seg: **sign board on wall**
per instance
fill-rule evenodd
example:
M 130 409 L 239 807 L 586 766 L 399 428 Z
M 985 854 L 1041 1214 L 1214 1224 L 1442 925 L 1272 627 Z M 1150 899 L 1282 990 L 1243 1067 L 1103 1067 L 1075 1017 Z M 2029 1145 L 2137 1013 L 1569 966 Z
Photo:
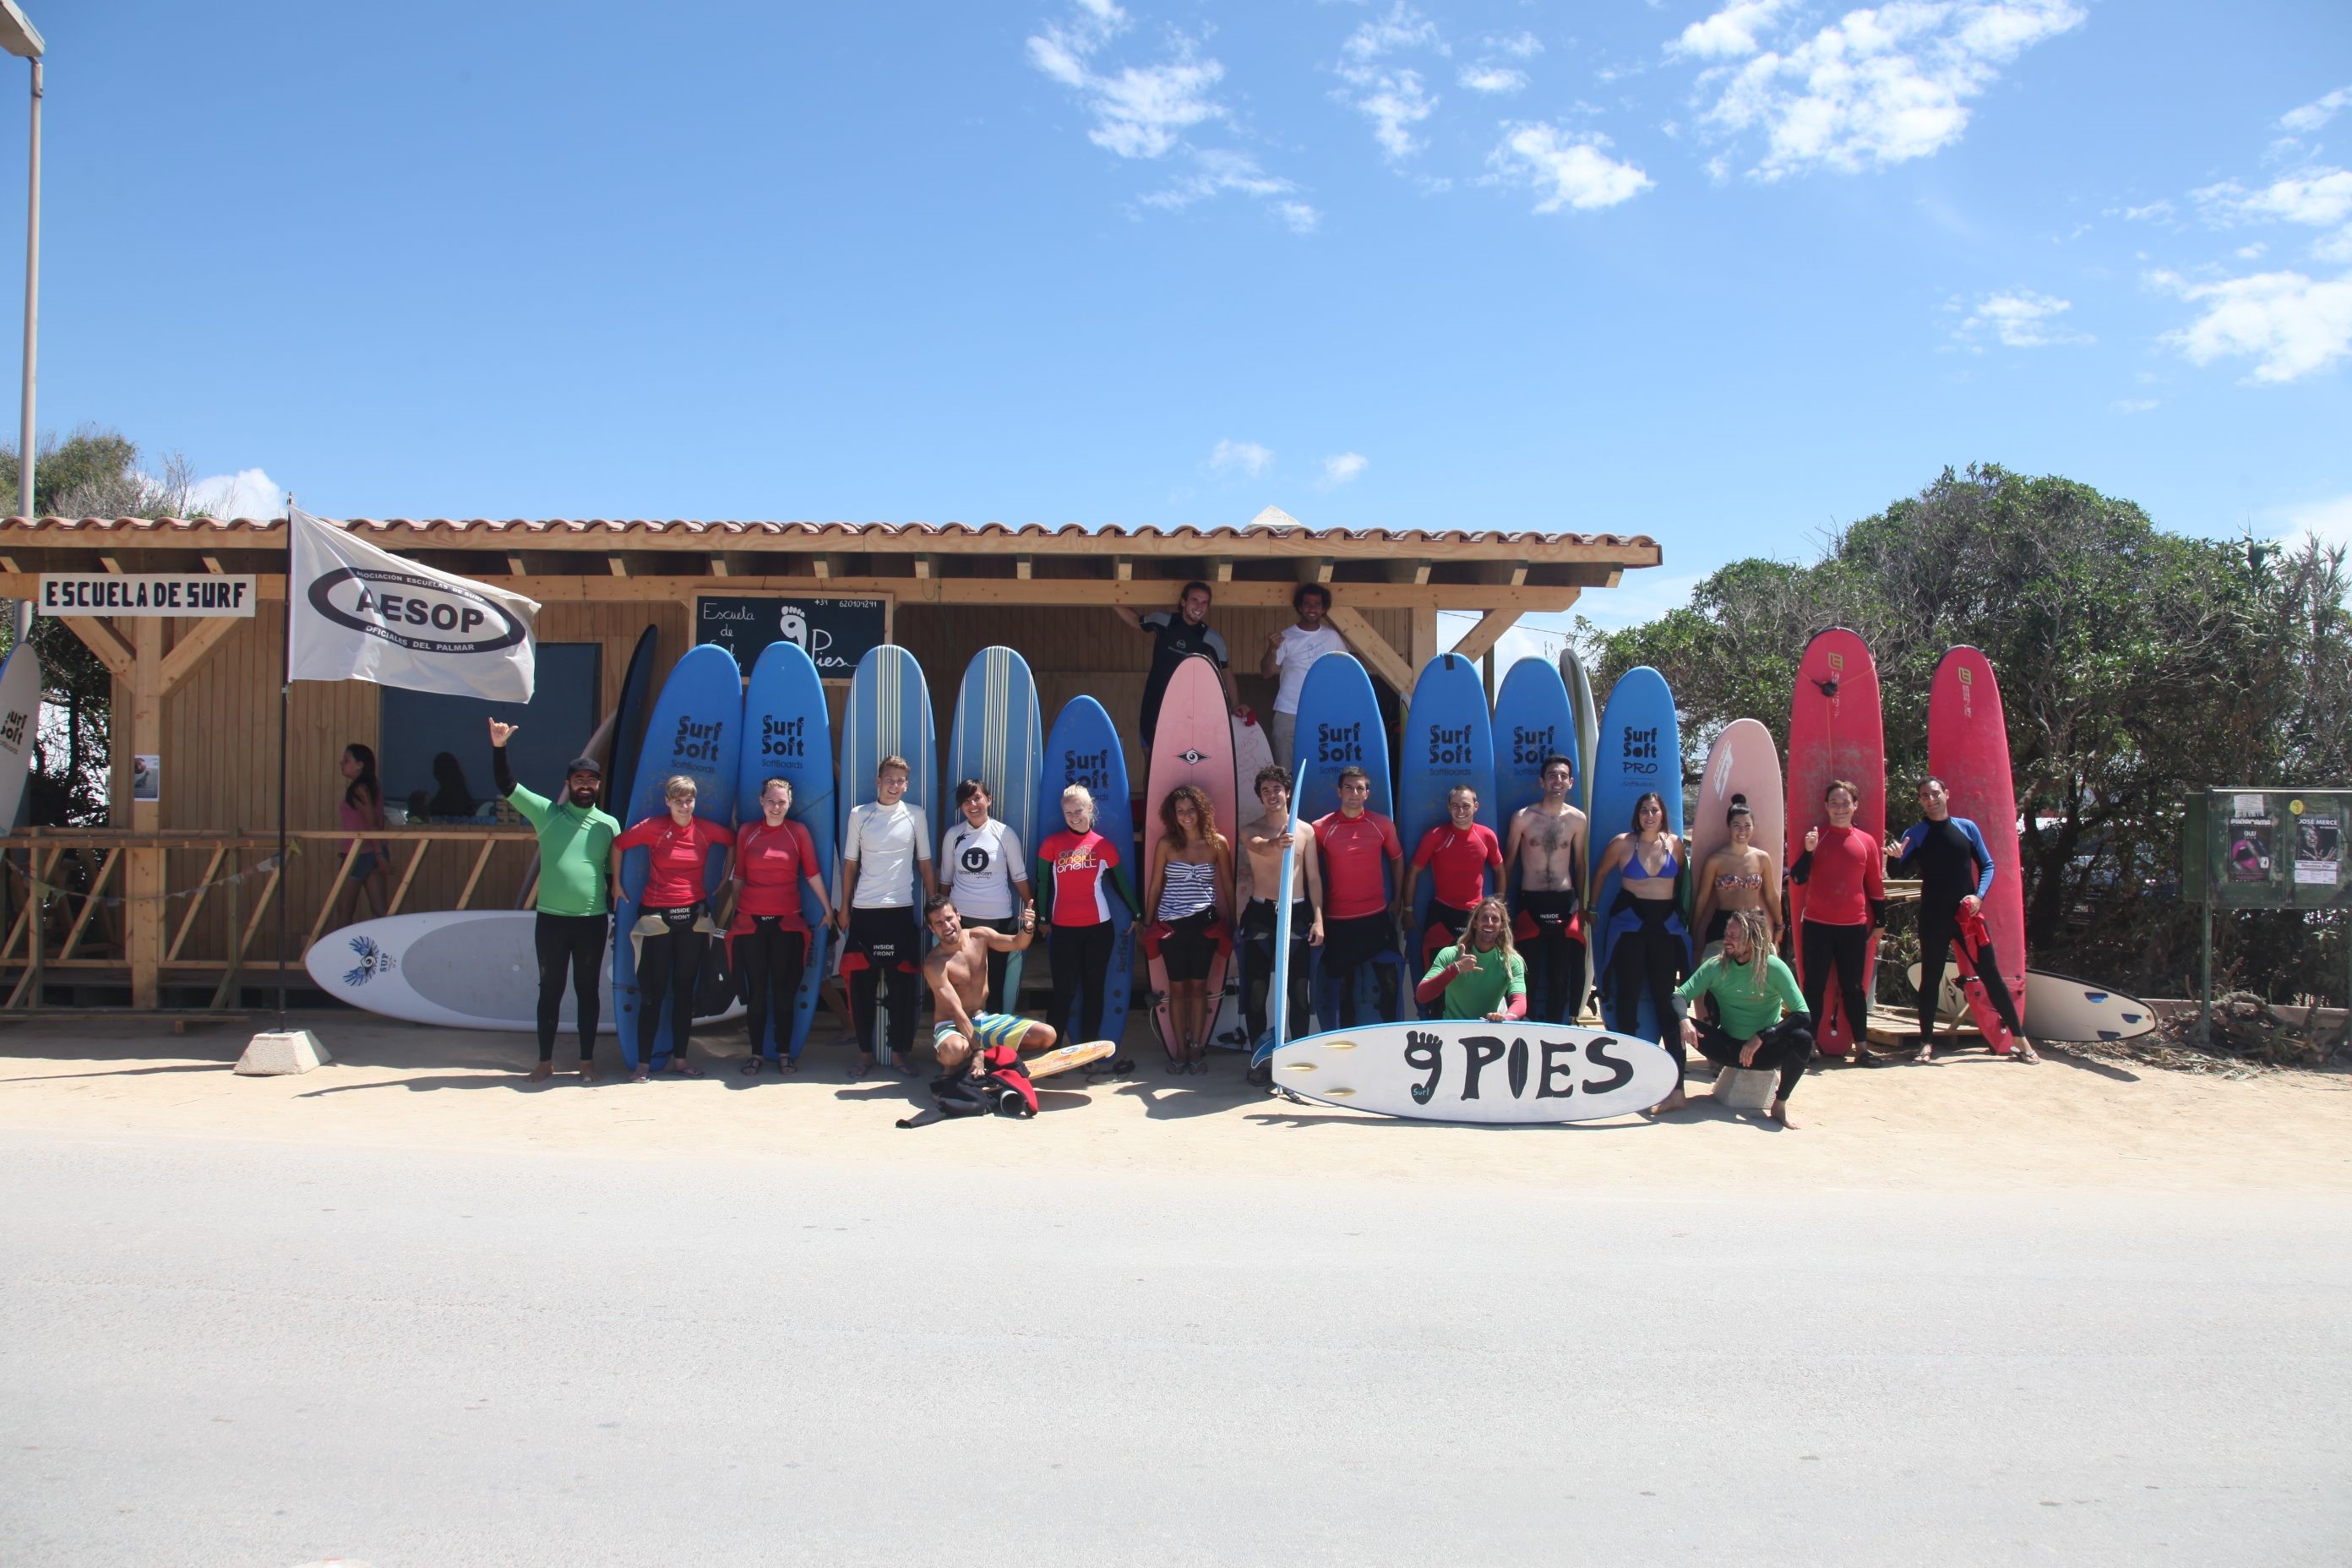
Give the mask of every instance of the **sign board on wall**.
M 883 598 L 856 598 L 698 595 L 694 640 L 728 647 L 747 676 L 769 644 L 781 640 L 794 642 L 808 653 L 824 680 L 848 680 L 866 652 L 887 640 L 889 601 Z
M 2352 791 L 2311 790 L 2229 791 L 2191 797 L 2188 803 L 2188 850 L 2184 891 L 2192 901 L 2210 894 L 2222 909 L 2316 909 L 2352 904 L 2352 856 L 2347 856 L 2347 823 L 2352 821 Z
M 41 574 L 36 604 L 38 613 L 51 616 L 89 616 L 132 617 L 173 616 L 254 616 L 257 595 L 254 576 L 247 574 Z

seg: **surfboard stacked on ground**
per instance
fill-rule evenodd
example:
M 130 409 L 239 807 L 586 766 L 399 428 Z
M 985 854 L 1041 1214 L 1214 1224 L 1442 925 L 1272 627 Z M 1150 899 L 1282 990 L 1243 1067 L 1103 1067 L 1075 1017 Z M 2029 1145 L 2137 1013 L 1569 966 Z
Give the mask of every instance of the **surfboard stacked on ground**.
M 1961 647 L 1949 649 L 1939 662 L 1931 680 L 1927 723 L 1929 771 L 1947 784 L 1950 815 L 1975 822 L 1994 860 L 1994 880 L 1982 910 L 1995 954 L 2021 1021 L 2023 1014 L 2026 956 L 2018 821 L 2003 706 L 1990 663 L 1978 648 Z M 1989 1039 L 1999 1040 L 2007 1031 L 1987 1002 L 1978 1021 Z
M 947 773 L 953 785 L 976 777 L 988 788 L 996 819 L 1011 827 L 1022 845 L 1021 863 L 1007 868 L 1015 879 L 1026 881 L 1035 873 L 1029 861 L 1039 841 L 1030 837 L 1038 817 L 1044 736 L 1035 684 L 1024 658 L 1010 647 L 993 646 L 981 649 L 969 663 L 959 689 L 951 726 Z M 1017 951 L 1008 956 L 1003 989 L 1006 1010 L 1018 1011 L 1025 954 Z M 961 816 L 950 795 L 932 826 L 940 844 Z
M 805 827 L 815 852 L 814 875 L 830 889 L 838 846 L 831 727 L 821 677 L 809 655 L 794 642 L 778 640 L 762 650 L 746 688 L 744 731 L 736 799 L 737 821 L 747 824 L 762 818 L 760 797 L 767 778 L 782 778 L 792 786 L 789 818 Z M 824 906 L 803 880 L 799 891 L 803 914 L 810 932 L 802 980 L 790 1019 L 771 1018 L 763 1038 L 751 1043 L 758 1054 L 773 1060 L 781 1052 L 797 1060 L 805 1046 L 825 975 L 832 932 L 823 919 Z
M 1811 637 L 1803 655 L 1792 690 L 1786 795 L 1787 829 L 1784 868 L 1802 855 L 1805 833 L 1829 825 L 1822 798 L 1831 780 L 1846 780 L 1862 791 L 1852 826 L 1884 844 L 1888 806 L 1880 683 L 1872 653 L 1858 633 L 1833 627 Z M 1851 1051 L 1868 1022 L 1847 1020 L 1835 986 L 1830 987 L 1817 1025 L 1817 1042 L 1823 1054 L 1843 1056 Z M 1792 968 L 1804 977 L 1801 936 L 1807 889 L 1792 882 L 1789 886 Z M 1874 930 L 1867 940 L 1864 999 L 1874 996 L 1879 937 Z
M 697 782 L 697 816 L 732 827 L 743 709 L 740 670 L 730 651 L 715 644 L 690 648 L 674 667 L 653 707 L 628 798 L 629 811 L 618 816 L 625 827 L 666 811 L 664 790 L 667 779 L 682 773 Z M 637 847 L 622 855 L 620 879 L 623 896 L 616 913 L 612 978 L 616 1023 L 625 1059 L 633 1069 L 643 1058 L 659 1070 L 668 1064 L 673 1044 L 667 1004 L 658 1019 L 641 1016 L 635 946 L 628 935 L 640 912 L 649 870 L 650 851 Z M 726 850 L 713 848 L 705 869 L 705 894 L 715 892 L 726 861 Z M 672 984 L 694 984 L 695 976 L 673 976 Z
M 1601 716 L 1595 748 L 1591 837 L 1595 865 L 1613 837 L 1632 829 L 1634 805 L 1644 793 L 1658 793 L 1665 808 L 1665 830 L 1679 837 L 1684 829 L 1679 727 L 1672 695 L 1662 674 L 1643 665 L 1628 671 L 1615 684 Z M 1643 989 L 1633 1017 L 1617 1017 L 1610 971 L 1615 947 L 1610 931 L 1611 911 L 1623 881 L 1622 872 L 1613 870 L 1597 887 L 1591 907 L 1594 976 L 1603 998 L 1602 1013 L 1613 1030 L 1654 1041 L 1666 1021 L 1656 1018 L 1654 1004 Z
M 841 804 L 839 824 L 845 847 L 850 813 L 858 805 L 875 801 L 875 776 L 880 758 L 893 754 L 906 759 L 910 773 L 905 801 L 922 809 L 934 833 L 940 821 L 936 735 L 931 705 L 921 668 L 908 649 L 887 643 L 869 649 L 857 664 L 845 707 L 838 799 Z M 886 990 L 877 990 L 877 1059 L 890 1063 L 888 1007 Z M 920 883 L 917 881 L 916 917 L 920 924 Z
M 1680 1080 L 1680 1070 L 1668 1052 L 1654 1042 L 1573 1026 L 1527 1022 L 1432 1021 L 1379 1025 L 1329 1031 L 1280 1046 L 1271 1054 L 1275 1084 L 1306 1100 L 1391 1117 L 1486 1124 L 1554 1123 L 1602 1119 L 1641 1110 L 1665 1098 Z
M 1765 907 L 1777 917 L 1781 907 L 1780 884 L 1786 868 L 1780 855 L 1786 830 L 1780 758 L 1769 731 L 1759 721 L 1740 718 L 1727 727 L 1713 743 L 1700 778 L 1690 837 L 1694 915 L 1700 897 L 1707 858 L 1732 843 L 1727 815 L 1735 800 L 1745 802 L 1752 815 L 1754 830 L 1749 843 L 1773 858 L 1772 885 L 1763 889 Z M 1704 945 L 1706 932 L 1695 929 L 1693 942 Z
M 1450 792 L 1464 785 L 1477 793 L 1477 822 L 1501 837 L 1496 775 L 1496 747 L 1481 676 L 1475 661 L 1447 653 L 1427 662 L 1415 681 L 1403 724 L 1398 763 L 1398 830 L 1408 862 L 1430 830 L 1450 821 Z M 1408 968 L 1416 982 L 1436 949 L 1425 937 L 1435 881 L 1433 868 L 1419 876 L 1406 939 Z
M 1310 667 L 1301 694 L 1294 734 L 1301 781 L 1297 794 L 1299 814 L 1310 823 L 1339 810 L 1338 775 L 1349 765 L 1364 767 L 1370 784 L 1366 810 L 1393 818 L 1391 763 L 1377 697 L 1363 666 L 1350 654 L 1324 655 Z M 1378 970 L 1393 972 L 1378 1005 L 1390 1018 L 1408 1017 L 1412 987 L 1400 955 L 1365 967 L 1375 973 L 1359 973 L 1359 1022 L 1363 1020 L 1362 1007 L 1381 984 Z M 1318 1021 L 1337 1026 L 1339 999 L 1321 963 L 1324 949 L 1317 949 L 1314 993 Z M 1396 887 L 1389 884 L 1387 895 L 1392 904 Z
M 1216 665 L 1198 655 L 1186 658 L 1170 679 L 1158 718 L 1145 793 L 1146 899 L 1157 871 L 1164 830 L 1160 818 L 1161 805 L 1172 790 L 1186 784 L 1200 788 L 1210 799 L 1215 826 L 1231 845 L 1238 841 L 1236 787 L 1231 719 Z M 1169 984 L 1163 958 L 1154 956 L 1146 964 L 1155 997 L 1153 1018 L 1159 1037 L 1171 1059 L 1181 1059 L 1186 1043 L 1177 1038 L 1167 999 Z M 1213 957 L 1206 984 L 1210 999 L 1222 996 L 1229 957 Z M 1157 910 L 1146 909 L 1146 920 L 1157 920 Z M 1223 911 L 1231 928 L 1231 910 Z
M 305 954 L 305 969 L 329 995 L 383 1016 L 430 1026 L 534 1034 L 538 974 L 532 910 L 425 911 L 368 920 L 329 932 Z M 600 1034 L 616 1029 L 610 964 L 599 966 Z M 578 1026 L 573 992 L 566 985 L 559 1012 L 559 1030 L 567 1037 Z
M 1043 753 L 1043 785 L 1034 822 L 1033 847 L 1066 828 L 1060 797 L 1072 784 L 1086 787 L 1096 802 L 1095 829 L 1117 850 L 1121 875 L 1140 900 L 1143 892 L 1124 748 L 1116 726 L 1099 702 L 1090 695 L 1074 697 L 1056 717 Z M 1071 1026 L 1116 1041 L 1124 1037 L 1133 975 L 1133 916 L 1122 898 L 1106 890 L 1115 936 L 1102 997 L 1078 996 Z
M 2126 1040 L 2151 1033 L 2157 1025 L 2153 1009 L 2143 1001 L 2084 979 L 2031 969 L 2025 974 L 2025 1009 L 2021 1016 L 2027 1037 L 2041 1042 L 2099 1043 Z M 1972 1013 L 1967 994 L 1949 967 L 1938 990 L 1938 1017 L 1948 1024 Z M 1916 994 L 1923 979 L 1923 966 L 1916 962 L 1907 968 L 1907 980 Z
M 1262 809 L 1255 791 L 1257 772 L 1275 763 L 1270 739 L 1265 728 L 1251 715 L 1233 717 L 1232 727 L 1236 787 L 1236 816 L 1242 824 L 1256 819 Z M 1237 869 L 1234 904 L 1232 914 L 1236 934 L 1236 957 L 1228 968 L 1210 1044 L 1221 1049 L 1245 1050 L 1253 1048 L 1247 1027 L 1244 989 L 1248 983 L 1238 942 L 1238 926 L 1244 905 L 1239 896 Z M 1233 850 L 1237 868 L 1243 850 L 1236 836 Z

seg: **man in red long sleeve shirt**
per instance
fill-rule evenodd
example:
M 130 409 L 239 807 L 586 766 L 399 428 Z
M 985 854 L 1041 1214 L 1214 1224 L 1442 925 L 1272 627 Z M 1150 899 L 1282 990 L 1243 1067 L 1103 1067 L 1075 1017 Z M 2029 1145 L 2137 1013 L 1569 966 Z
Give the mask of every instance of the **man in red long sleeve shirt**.
M 1852 823 L 1861 793 L 1854 784 L 1839 779 L 1829 784 L 1822 800 L 1831 826 L 1807 831 L 1804 851 L 1790 868 L 1790 879 L 1808 889 L 1799 937 L 1806 1008 L 1819 1025 L 1832 973 L 1837 977 L 1853 1065 L 1874 1068 L 1883 1064 L 1867 1047 L 1865 973 L 1870 932 L 1883 923 L 1885 902 L 1881 845 Z

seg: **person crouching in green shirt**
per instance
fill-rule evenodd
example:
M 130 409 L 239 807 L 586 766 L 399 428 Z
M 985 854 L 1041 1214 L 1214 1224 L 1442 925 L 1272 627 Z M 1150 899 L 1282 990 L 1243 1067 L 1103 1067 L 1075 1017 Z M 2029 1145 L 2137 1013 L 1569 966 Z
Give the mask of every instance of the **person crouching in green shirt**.
M 1510 940 L 1510 916 L 1503 900 L 1487 896 L 1473 906 L 1460 943 L 1440 949 L 1415 992 L 1424 1009 L 1437 1004 L 1436 1018 L 1504 1022 L 1524 1017 L 1527 1005 L 1525 965 Z
M 537 831 L 540 857 L 534 940 L 539 973 L 537 1012 L 539 1058 L 529 1077 L 535 1081 L 551 1078 L 553 1046 L 568 969 L 574 993 L 582 1082 L 594 1083 L 594 1045 L 600 1019 L 599 990 L 610 940 L 612 847 L 620 829 L 616 820 L 595 805 L 603 771 L 592 757 L 574 758 L 566 767 L 565 799 L 560 805 L 521 786 L 512 774 L 506 746 L 520 726 L 489 720 L 495 787 Z
M 1771 951 L 1768 918 L 1760 909 L 1734 911 L 1726 925 L 1721 952 L 1705 961 L 1675 994 L 1685 1003 L 1711 998 L 1715 1020 L 1697 1024 L 1686 1014 L 1681 1020 L 1679 1039 L 1668 1047 L 1679 1067 L 1686 1064 L 1685 1047 L 1694 1047 L 1717 1066 L 1776 1070 L 1780 1078 L 1769 1114 L 1785 1128 L 1796 1127 L 1787 1110 L 1787 1100 L 1815 1052 L 1812 1025 L 1799 983 L 1787 964 Z M 1675 1092 L 1654 1109 L 1662 1113 L 1687 1106 L 1678 1072 Z

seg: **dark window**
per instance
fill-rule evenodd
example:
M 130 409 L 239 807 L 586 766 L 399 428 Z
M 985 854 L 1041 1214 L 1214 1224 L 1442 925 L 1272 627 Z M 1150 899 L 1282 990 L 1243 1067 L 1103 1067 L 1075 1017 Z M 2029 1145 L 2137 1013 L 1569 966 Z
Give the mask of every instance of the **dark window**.
M 536 650 L 536 694 L 528 706 L 385 687 L 382 691 L 377 753 L 387 805 L 408 807 L 413 821 L 493 820 L 495 797 L 487 721 L 492 716 L 521 726 L 509 743 L 510 760 L 518 781 L 541 795 L 557 795 L 566 763 L 582 753 L 603 718 L 600 696 L 601 647 L 592 643 L 541 643 Z

